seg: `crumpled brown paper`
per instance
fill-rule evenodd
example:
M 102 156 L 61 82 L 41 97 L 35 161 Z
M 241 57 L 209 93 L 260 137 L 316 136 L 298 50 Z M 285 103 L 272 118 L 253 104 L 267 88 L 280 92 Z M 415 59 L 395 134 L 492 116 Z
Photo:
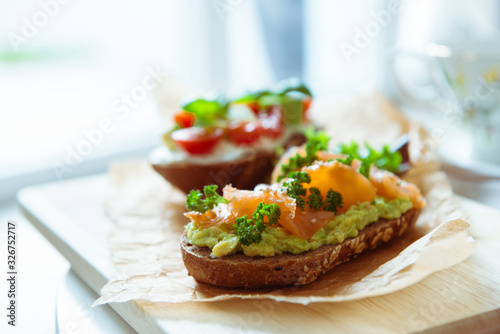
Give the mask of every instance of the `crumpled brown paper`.
M 334 302 L 359 299 L 394 292 L 416 283 L 434 272 L 453 266 L 471 255 L 474 249 L 474 242 L 467 232 L 469 225 L 463 220 L 464 216 L 454 199 L 450 185 L 444 173 L 439 170 L 439 166 L 433 150 L 432 139 L 418 126 L 410 122 L 386 100 L 377 94 L 360 97 L 346 105 L 330 104 L 316 107 L 314 116 L 319 124 L 323 124 L 335 142 L 354 139 L 361 142 L 368 140 L 375 146 L 391 142 L 405 132 L 410 134 L 410 153 L 414 168 L 404 177 L 419 186 L 428 202 L 415 227 L 407 231 L 402 237 L 391 240 L 388 244 L 333 269 L 313 283 L 304 286 L 253 290 L 219 288 L 197 282 L 188 275 L 181 258 L 179 239 L 188 220 L 183 216 L 185 196 L 167 183 L 144 162 L 121 163 L 113 167 L 110 172 L 113 193 L 104 204 L 108 215 L 116 224 L 109 238 L 109 248 L 117 272 L 101 291 L 101 295 L 96 304 L 134 300 L 138 299 L 156 302 L 216 301 L 231 298 L 248 298 L 269 299 L 304 304 L 315 302 Z

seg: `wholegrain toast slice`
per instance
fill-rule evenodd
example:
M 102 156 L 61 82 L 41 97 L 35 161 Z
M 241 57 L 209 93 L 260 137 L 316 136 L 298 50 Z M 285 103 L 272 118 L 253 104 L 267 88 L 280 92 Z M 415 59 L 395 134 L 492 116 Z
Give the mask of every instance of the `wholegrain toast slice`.
M 256 149 L 249 150 L 240 157 L 232 160 L 219 162 L 211 161 L 204 163 L 195 163 L 188 161 L 168 164 L 156 162 L 151 162 L 153 169 L 163 177 L 168 182 L 187 194 L 192 190 L 197 189 L 201 189 L 206 185 L 214 184 L 218 185 L 218 191 L 220 195 L 225 185 L 230 184 L 234 187 L 240 189 L 253 189 L 257 184 L 264 183 L 268 183 L 276 163 L 279 157 L 274 149 Z M 289 136 L 283 145 L 284 148 L 300 145 L 304 143 L 306 139 L 303 133 L 294 133 Z
M 399 218 L 390 220 L 382 219 L 365 227 L 355 238 L 348 238 L 340 244 L 325 245 L 318 248 L 298 255 L 290 254 L 282 254 L 270 257 L 250 257 L 240 253 L 222 257 L 210 257 L 211 249 L 190 244 L 185 231 L 181 239 L 181 248 L 183 260 L 189 274 L 198 281 L 221 287 L 238 288 L 252 288 L 281 287 L 307 284 L 314 281 L 323 274 L 334 267 L 356 257 L 366 251 L 377 247 L 382 244 L 402 235 L 417 219 L 420 213 L 420 209 L 410 209 Z
M 231 161 L 215 162 L 208 164 L 197 164 L 189 162 L 172 164 L 152 164 L 153 169 L 161 175 L 167 181 L 187 194 L 192 190 L 197 189 L 202 189 L 204 185 L 213 184 L 218 185 L 218 192 L 221 193 L 224 186 L 230 184 L 239 189 L 253 189 L 258 183 L 268 182 L 274 167 L 274 162 L 277 154 L 273 151 L 261 151 L 251 151 L 239 158 Z

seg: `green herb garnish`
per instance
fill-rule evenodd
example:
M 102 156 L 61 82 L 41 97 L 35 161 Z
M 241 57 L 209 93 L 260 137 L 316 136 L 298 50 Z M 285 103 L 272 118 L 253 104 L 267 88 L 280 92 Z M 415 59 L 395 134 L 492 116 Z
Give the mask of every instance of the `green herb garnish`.
M 268 96 L 273 94 L 271 91 L 267 90 L 261 90 L 257 91 L 249 92 L 238 98 L 233 101 L 235 103 L 247 103 L 256 102 L 258 103 L 261 98 L 265 96 Z
M 252 219 L 247 219 L 247 215 L 238 218 L 237 217 L 233 226 L 235 233 L 239 238 L 239 242 L 244 245 L 247 246 L 253 243 L 259 243 L 262 239 L 262 234 L 266 227 L 265 217 L 269 218 L 267 222 L 268 226 L 276 225 L 281 215 L 281 210 L 277 204 L 266 204 L 261 201 L 252 215 Z
M 306 204 L 315 211 L 322 210 L 328 211 L 336 213 L 338 208 L 343 206 L 343 202 L 341 194 L 330 189 L 327 193 L 325 200 L 317 187 L 313 187 L 309 188 L 309 194 L 306 199 L 307 190 L 301 183 L 310 183 L 312 178 L 305 172 L 293 172 L 288 174 L 288 176 L 291 180 L 283 183 L 283 188 L 286 192 L 287 196 L 294 198 L 296 201 L 297 206 L 304 210 Z
M 214 208 L 217 204 L 222 203 L 226 204 L 230 202 L 216 192 L 218 185 L 208 185 L 203 188 L 203 193 L 198 190 L 193 190 L 187 195 L 186 200 L 186 206 L 188 210 L 203 213 Z M 201 198 L 204 194 L 205 198 Z
M 281 165 L 282 174 L 278 178 L 278 182 L 290 173 L 297 170 L 305 166 L 311 165 L 315 161 L 317 160 L 317 152 L 320 151 L 327 150 L 328 146 L 329 138 L 325 132 L 321 130 L 316 131 L 311 127 L 306 130 L 305 134 L 307 139 L 305 147 L 306 154 L 307 155 L 303 156 L 298 153 L 293 157 L 290 158 L 287 164 Z
M 397 151 L 393 152 L 388 145 L 384 145 L 381 151 L 377 151 L 371 147 L 367 144 L 364 144 L 369 151 L 369 156 L 377 168 L 386 170 L 394 173 L 398 172 L 400 166 L 402 162 L 402 157 L 401 153 Z
M 213 99 L 196 99 L 182 105 L 182 110 L 193 113 L 196 116 L 195 121 L 195 125 L 204 127 L 209 126 L 216 125 L 218 121 L 227 119 L 229 103 L 225 98 L 220 96 Z
M 262 239 L 262 233 L 266 227 L 262 222 L 258 221 L 254 221 L 251 219 L 247 219 L 247 214 L 242 217 L 236 218 L 235 223 L 233 226 L 236 235 L 239 236 L 239 242 L 244 245 L 248 246 L 253 243 L 259 243 Z
M 335 159 L 338 161 L 350 165 L 355 158 L 361 162 L 359 170 L 360 173 L 369 179 L 369 172 L 372 164 L 379 168 L 395 173 L 397 172 L 402 161 L 402 157 L 399 151 L 393 152 L 387 144 L 379 152 L 366 143 L 365 144 L 365 152 L 361 152 L 358 144 L 354 141 L 349 144 L 341 144 L 339 148 L 340 153 L 348 155 L 345 159 Z
M 306 203 L 304 199 L 304 195 L 305 197 L 308 190 L 303 187 L 302 183 L 311 183 L 311 178 L 307 173 L 303 172 L 292 172 L 287 175 L 290 179 L 291 177 L 291 181 L 283 183 L 283 189 L 286 190 L 287 196 L 294 198 L 298 207 L 304 209 Z
M 355 141 L 351 141 L 349 144 L 343 143 L 339 144 L 339 152 L 348 156 L 352 156 L 356 158 L 358 158 L 360 154 L 359 153 L 359 145 Z
M 281 214 L 281 210 L 279 206 L 273 203 L 274 204 L 266 204 L 262 202 L 258 204 L 258 205 L 251 218 L 255 221 L 260 221 L 264 222 L 264 218 L 266 217 L 268 218 L 268 222 L 267 222 L 269 226 L 276 225 L 279 219 Z
M 290 92 L 295 91 L 299 92 L 312 97 L 312 93 L 311 92 L 306 85 L 301 82 L 298 78 L 289 78 L 279 82 L 275 88 L 276 93 L 280 95 L 284 95 Z
M 309 89 L 297 78 L 292 78 L 279 82 L 273 89 L 248 92 L 233 101 L 235 103 L 256 103 L 260 108 L 264 109 L 270 106 L 281 106 L 283 111 L 284 119 L 286 125 L 302 124 L 304 116 L 304 106 L 303 102 L 307 99 L 311 99 L 312 95 Z
M 310 196 L 309 194 L 307 202 L 310 208 L 316 211 L 320 210 L 323 206 L 323 197 L 319 189 L 315 187 L 311 187 L 310 189 L 309 187 Z
M 335 160 L 340 162 L 349 166 L 351 165 L 355 157 L 352 155 L 347 155 L 345 159 L 338 158 L 336 159 Z
M 343 206 L 343 200 L 341 194 L 331 189 L 327 192 L 325 200 L 324 200 L 319 189 L 315 187 L 311 187 L 309 190 L 310 194 L 308 197 L 308 204 L 310 208 L 316 211 L 323 209 L 323 210 L 332 212 L 336 213 L 338 209 Z
M 299 79 L 295 78 L 290 78 L 279 82 L 274 88 L 269 90 L 265 90 L 251 91 L 246 93 L 233 101 L 235 103 L 246 103 L 255 102 L 266 105 L 262 99 L 267 99 L 269 97 L 277 101 L 281 101 L 284 96 L 291 92 L 297 92 L 302 94 L 302 96 L 306 96 L 313 97 L 311 92 L 306 85 L 302 83 Z
M 366 177 L 368 179 L 369 179 L 370 167 L 371 169 L 372 161 L 369 159 L 364 159 L 366 160 L 361 160 L 361 164 L 359 168 L 359 173 Z
M 337 192 L 330 189 L 327 193 L 325 201 L 323 203 L 323 207 L 325 211 L 335 212 L 336 213 L 338 208 L 342 207 L 343 205 L 343 199 L 341 194 Z

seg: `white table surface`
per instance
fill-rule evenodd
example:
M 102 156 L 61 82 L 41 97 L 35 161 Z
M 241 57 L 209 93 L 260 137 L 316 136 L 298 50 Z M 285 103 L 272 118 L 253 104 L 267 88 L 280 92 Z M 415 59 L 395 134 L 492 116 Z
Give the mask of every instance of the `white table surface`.
M 97 334 L 120 333 L 126 334 L 137 333 L 121 317 L 108 306 L 100 307 L 90 307 L 99 296 L 79 278 L 73 271 L 69 270 L 66 275 L 64 281 L 60 284 L 57 297 L 56 314 L 56 323 L 59 333 L 93 333 Z
M 18 311 L 18 323 L 15 329 L 7 325 L 2 311 L 0 326 L 0 333 L 39 333 L 44 334 L 55 333 L 56 327 L 55 319 L 57 291 L 69 268 L 69 264 L 57 250 L 21 215 L 14 202 L 4 203 L 0 207 L 0 253 L 3 269 L 6 258 L 6 236 L 7 220 L 13 220 L 17 222 L 17 236 L 18 245 L 17 249 L 18 279 L 18 297 L 17 301 Z M 1 305 L 6 302 L 7 298 L 4 294 L 7 288 L 3 273 L 0 281 Z
M 30 334 L 34 333 L 41 334 L 65 333 L 69 334 L 84 333 L 136 333 L 131 327 L 108 306 L 96 308 L 90 307 L 98 296 L 71 270 L 68 262 L 21 213 L 13 201 L 0 204 L 0 233 L 1 257 L 5 256 L 3 248 L 6 243 L 6 228 L 8 220 L 14 220 L 17 224 L 19 245 L 18 250 L 19 280 L 18 284 L 19 296 L 17 301 L 18 311 L 18 323 L 16 327 L 7 326 L 5 321 L 0 321 L 0 333 Z M 0 291 L 6 291 L 7 286 L 2 278 L 0 282 Z M 0 299 L 3 303 L 7 299 L 3 294 Z

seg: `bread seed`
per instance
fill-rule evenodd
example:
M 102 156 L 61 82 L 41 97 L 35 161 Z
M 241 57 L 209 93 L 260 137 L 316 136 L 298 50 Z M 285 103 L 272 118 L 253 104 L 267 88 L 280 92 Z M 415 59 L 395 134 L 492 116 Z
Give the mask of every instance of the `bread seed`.
M 358 238 L 353 239 L 351 241 L 351 245 L 350 245 L 352 249 L 356 249 L 358 246 L 359 242 Z
M 390 227 L 386 229 L 384 233 L 382 238 L 384 242 L 386 242 L 390 240 L 392 236 L 393 232 L 393 229 Z
M 406 224 L 402 224 L 402 225 L 398 233 L 398 236 L 401 236 L 405 231 L 408 225 Z
M 297 282 L 297 284 L 301 285 L 305 284 L 306 280 L 306 277 L 304 276 L 302 277 L 300 277 Z
M 371 247 L 372 249 L 376 247 L 378 240 L 382 237 L 382 233 L 378 233 L 371 242 Z
M 336 250 L 334 250 L 330 255 L 330 260 L 329 258 L 330 263 L 336 260 L 338 256 L 338 254 Z
M 364 250 L 365 246 L 365 242 L 364 244 L 363 242 L 359 244 L 355 251 L 355 254 L 361 253 Z
M 307 272 L 309 271 L 308 265 L 307 267 L 306 264 L 304 267 L 304 271 Z

